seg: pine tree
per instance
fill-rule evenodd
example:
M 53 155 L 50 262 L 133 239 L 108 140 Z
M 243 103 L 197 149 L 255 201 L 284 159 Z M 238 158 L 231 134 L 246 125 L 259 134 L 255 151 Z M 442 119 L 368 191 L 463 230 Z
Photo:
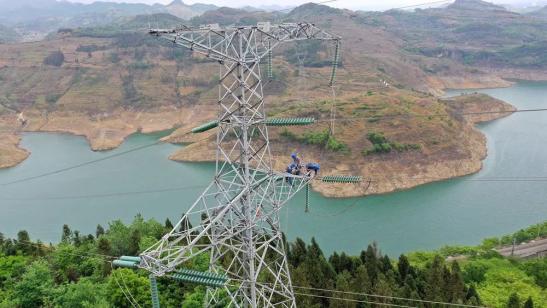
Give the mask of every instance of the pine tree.
M 527 308 L 533 308 L 534 306 L 533 301 L 531 297 L 528 297 L 528 298 L 524 304 L 524 306 L 522 307 Z
M 97 242 L 97 252 L 102 255 L 108 256 L 111 255 L 112 248 L 110 242 L 106 237 L 102 236 Z M 111 270 L 110 264 L 106 261 L 104 261 L 102 265 L 102 276 L 105 277 L 109 275 Z
M 355 297 L 349 294 L 341 293 L 344 292 L 348 292 L 352 291 L 350 283 L 351 275 L 348 271 L 344 271 L 336 276 L 336 290 L 341 291 L 340 293 L 336 293 L 336 297 L 347 299 L 352 299 Z M 330 303 L 329 307 L 344 308 L 356 308 L 356 302 L 345 300 L 339 299 L 341 300 L 336 300 L 332 299 Z
M 22 230 L 17 233 L 17 250 L 20 250 L 24 255 L 28 255 L 32 254 L 34 250 L 34 246 L 32 242 L 31 244 L 29 233 L 25 230 Z
M 64 223 L 63 228 L 61 241 L 64 243 L 69 243 L 71 238 L 72 233 L 68 225 Z
M 165 229 L 168 229 L 166 230 L 171 231 L 174 227 L 172 223 L 168 217 L 165 221 Z
M 73 242 L 74 246 L 79 247 L 81 244 L 81 239 L 79 231 L 75 230 L 77 231 L 74 231 L 73 236 Z
M 132 256 L 134 256 L 138 254 L 139 250 L 139 245 L 141 237 L 140 231 L 137 229 L 132 229 L 130 235 L 129 240 L 128 251 L 127 253 Z
M 103 227 L 102 227 L 99 223 L 96 228 L 96 238 L 98 239 L 100 236 L 105 234 L 105 231 Z
M 359 265 L 361 266 L 357 267 L 352 285 L 352 290 L 359 293 L 371 293 L 372 291 L 371 283 L 368 274 L 366 267 L 363 265 Z
M 466 298 L 466 302 L 470 304 L 480 305 L 481 303 L 481 301 L 477 291 L 476 290 L 474 284 L 471 284 L 467 291 L 465 298 Z
M 400 284 L 402 285 L 406 279 L 410 271 L 411 266 L 409 262 L 407 257 L 405 255 L 401 254 L 397 265 L 399 277 L 400 277 Z
M 519 297 L 517 293 L 512 293 L 509 298 L 506 307 L 509 308 L 521 308 L 520 301 Z
M 361 253 L 361 260 L 367 269 L 368 275 L 371 280 L 372 284 L 373 285 L 374 285 L 377 279 L 378 275 L 378 268 L 377 251 L 374 246 L 369 245 L 366 251 Z
M 444 301 L 443 296 L 443 288 L 445 285 L 444 277 L 443 273 L 445 268 L 443 260 L 438 254 L 434 259 L 432 263 L 427 266 L 426 271 L 426 284 L 425 295 L 427 300 L 440 301 Z
M 464 300 L 465 290 L 465 285 L 461 271 L 461 270 L 457 261 L 453 261 L 451 265 L 451 272 L 450 277 L 448 283 L 449 295 L 448 300 L 455 303 L 459 300 Z
M 288 253 L 287 251 L 288 256 L 288 260 L 290 264 L 294 267 L 296 267 L 302 263 L 303 263 L 307 254 L 307 252 L 306 243 L 300 238 L 296 238 L 296 240 L 292 243 L 289 246 Z

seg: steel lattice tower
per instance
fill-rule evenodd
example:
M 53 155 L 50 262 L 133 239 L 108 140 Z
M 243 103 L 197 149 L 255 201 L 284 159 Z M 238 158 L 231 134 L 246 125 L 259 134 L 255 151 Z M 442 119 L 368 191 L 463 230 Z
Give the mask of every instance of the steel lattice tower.
M 257 26 L 223 27 L 212 25 L 197 27 L 185 27 L 169 30 L 150 30 L 150 34 L 155 35 L 217 61 L 220 65 L 219 82 L 219 104 L 216 161 L 216 172 L 212 182 L 172 230 L 158 242 L 141 254 L 139 267 L 147 270 L 158 277 L 175 271 L 177 267 L 199 254 L 206 253 L 210 255 L 210 271 L 219 274 L 225 274 L 230 282 L 222 288 L 231 297 L 231 307 L 296 307 L 279 221 L 278 211 L 294 194 L 307 185 L 312 178 L 311 174 L 292 175 L 272 169 L 263 93 L 263 85 L 260 63 L 266 57 L 271 68 L 271 53 L 280 43 L 312 39 L 339 42 L 339 38 L 324 31 L 309 23 L 291 23 L 275 25 L 260 22 Z M 206 305 L 211 306 L 219 301 L 220 289 L 209 288 L 207 292 Z

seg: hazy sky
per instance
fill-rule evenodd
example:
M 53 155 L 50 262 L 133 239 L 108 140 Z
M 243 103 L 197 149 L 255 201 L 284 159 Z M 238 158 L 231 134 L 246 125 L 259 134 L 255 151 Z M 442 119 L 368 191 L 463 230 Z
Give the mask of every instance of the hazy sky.
M 382 10 L 397 7 L 426 3 L 436 1 L 434 0 L 339 0 L 325 4 L 336 7 L 355 9 Z M 220 6 L 240 7 L 247 5 L 253 6 L 268 5 L 272 5 L 293 6 L 303 4 L 309 2 L 320 2 L 323 0 L 310 1 L 312 0 L 259 0 L 261 1 L 251 0 L 183 0 L 184 3 L 189 4 L 195 3 L 197 2 L 214 4 Z M 490 0 L 487 2 L 491 2 L 501 4 L 509 4 L 520 3 L 531 4 L 538 3 L 547 4 L 547 0 Z M 147 4 L 159 3 L 166 4 L 172 2 L 172 0 L 101 0 L 104 1 L 134 3 L 149 3 Z M 88 3 L 93 2 L 96 0 L 71 0 L 69 1 Z

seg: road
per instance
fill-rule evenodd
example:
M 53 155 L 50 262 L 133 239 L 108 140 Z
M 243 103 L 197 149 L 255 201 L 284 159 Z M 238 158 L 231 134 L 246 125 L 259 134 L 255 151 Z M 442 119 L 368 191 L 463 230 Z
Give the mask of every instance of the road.
M 547 238 L 543 238 L 545 239 L 536 240 L 521 244 L 515 246 L 513 253 L 513 256 L 521 258 L 526 258 L 543 257 L 547 256 Z M 512 246 L 508 246 L 500 248 L 495 250 L 502 255 L 507 257 L 512 255 Z

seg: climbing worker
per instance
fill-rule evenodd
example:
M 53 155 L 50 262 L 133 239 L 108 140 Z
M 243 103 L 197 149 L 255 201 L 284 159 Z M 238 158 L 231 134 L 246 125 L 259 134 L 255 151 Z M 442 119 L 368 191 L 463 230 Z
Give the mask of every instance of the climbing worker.
M 298 152 L 293 152 L 291 155 L 292 160 L 293 158 L 293 164 L 294 162 L 299 169 L 301 166 L 301 160 L 299 156 L 298 157 Z
M 314 173 L 314 175 L 315 177 L 320 169 L 320 167 L 319 163 L 309 163 L 307 164 L 306 165 L 306 170 L 308 175 L 311 175 L 312 170 Z

